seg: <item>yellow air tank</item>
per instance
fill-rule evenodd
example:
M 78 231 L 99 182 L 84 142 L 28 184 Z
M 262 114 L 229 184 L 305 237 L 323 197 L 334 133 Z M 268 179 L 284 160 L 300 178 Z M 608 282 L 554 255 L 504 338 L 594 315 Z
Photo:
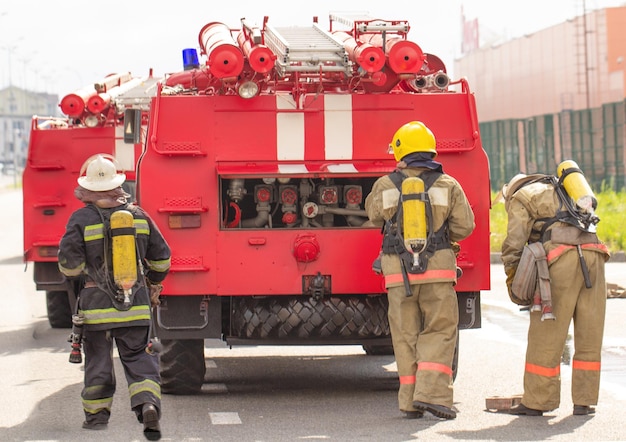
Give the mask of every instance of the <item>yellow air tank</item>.
M 557 170 L 557 176 L 562 182 L 564 188 L 567 193 L 581 210 L 586 213 L 593 214 L 597 205 L 597 201 L 592 190 L 576 162 L 569 160 L 565 160 L 558 165 Z M 560 178 L 565 174 L 565 178 Z
M 414 254 L 414 266 L 419 266 L 419 254 L 426 248 L 427 236 L 426 203 L 418 196 L 424 192 L 425 188 L 423 180 L 417 177 L 408 177 L 402 182 L 403 226 L 404 244 L 407 250 Z
M 133 287 L 137 280 L 137 264 L 135 240 L 134 216 L 128 211 L 124 210 L 118 210 L 112 214 L 110 219 L 112 242 L 112 253 L 113 275 L 116 285 L 124 291 L 124 303 L 130 305 L 130 296 Z

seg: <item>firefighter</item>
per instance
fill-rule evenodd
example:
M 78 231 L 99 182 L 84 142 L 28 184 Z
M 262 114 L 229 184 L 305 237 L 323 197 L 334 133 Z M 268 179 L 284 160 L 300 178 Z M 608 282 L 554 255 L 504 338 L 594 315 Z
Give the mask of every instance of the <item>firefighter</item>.
M 532 175 L 518 174 L 501 189 L 508 218 L 507 234 L 502 246 L 502 256 L 509 294 L 514 302 L 523 305 L 526 298 L 530 309 L 530 319 L 524 376 L 524 393 L 520 404 L 511 408 L 510 413 L 515 415 L 540 416 L 559 407 L 561 394 L 560 364 L 571 321 L 574 320 L 574 339 L 575 351 L 572 361 L 572 395 L 574 415 L 593 415 L 598 400 L 600 376 L 600 361 L 606 303 L 605 262 L 610 257 L 606 246 L 598 240 L 594 226 L 598 219 L 593 216 L 591 204 L 587 214 L 576 205 L 562 184 L 569 182 L 581 189 L 589 187 L 577 166 L 565 181 L 554 176 L 537 174 Z M 551 305 L 551 315 L 547 316 L 539 301 L 533 302 L 531 293 L 521 293 L 517 283 L 529 274 L 524 265 L 524 250 L 538 242 L 542 244 L 543 260 L 547 268 L 545 277 Z M 538 291 L 537 286 L 533 284 L 527 292 Z
M 110 417 L 112 401 L 116 386 L 111 347 L 115 341 L 128 384 L 131 408 L 144 428 L 144 436 L 150 440 L 160 440 L 161 393 L 158 355 L 150 350 L 151 305 L 158 304 L 158 295 L 170 266 L 170 249 L 153 220 L 139 206 L 128 203 L 129 195 L 121 187 L 126 178 L 124 173 L 119 173 L 112 156 L 101 154 L 88 159 L 83 166 L 74 195 L 86 205 L 75 211 L 70 217 L 59 247 L 59 269 L 65 276 L 79 281 L 82 287 L 79 293 L 77 310 L 82 324 L 82 334 L 85 357 L 84 386 L 81 394 L 85 418 L 82 428 L 96 430 L 105 429 Z M 132 216 L 129 228 L 113 229 L 117 215 Z M 117 273 L 136 268 L 135 274 L 125 275 L 127 287 L 120 287 Z M 130 255 L 130 260 L 123 262 Z
M 452 244 L 469 236 L 475 227 L 473 213 L 462 187 L 454 178 L 444 173 L 442 165 L 433 159 L 437 156 L 435 135 L 422 122 L 412 121 L 397 129 L 389 148 L 398 163 L 395 171 L 376 180 L 364 206 L 373 225 L 383 226 L 383 244 L 380 259 L 380 269 L 384 275 L 389 301 L 388 317 L 400 383 L 398 395 L 399 407 L 406 418 L 419 418 L 427 411 L 443 419 L 453 419 L 457 416 L 453 406 L 452 365 L 458 333 L 458 305 L 454 286 L 457 280 L 456 259 Z M 406 186 L 410 180 L 417 180 Z

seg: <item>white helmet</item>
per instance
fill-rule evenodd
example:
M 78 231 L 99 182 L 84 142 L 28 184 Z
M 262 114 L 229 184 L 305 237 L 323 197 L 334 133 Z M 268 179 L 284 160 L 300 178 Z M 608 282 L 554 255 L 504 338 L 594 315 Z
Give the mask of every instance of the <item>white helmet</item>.
M 518 190 L 522 187 L 533 182 L 538 181 L 547 177 L 547 175 L 543 174 L 530 174 L 518 173 L 507 183 L 503 187 L 501 191 L 502 195 L 505 200 L 509 198 Z
M 113 156 L 106 154 L 98 154 L 87 159 L 81 168 L 80 175 L 77 181 L 80 186 L 91 191 L 107 191 L 112 190 L 118 187 L 125 181 L 126 177 L 125 173 L 118 173 L 116 165 L 117 163 Z

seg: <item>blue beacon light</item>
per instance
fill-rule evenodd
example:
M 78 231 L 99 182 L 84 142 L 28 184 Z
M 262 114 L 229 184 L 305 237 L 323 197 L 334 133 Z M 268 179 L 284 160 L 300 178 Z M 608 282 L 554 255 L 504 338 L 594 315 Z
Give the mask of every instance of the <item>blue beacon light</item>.
M 198 56 L 196 49 L 191 48 L 187 48 L 182 51 L 184 69 L 185 71 L 197 68 L 199 67 L 199 63 Z

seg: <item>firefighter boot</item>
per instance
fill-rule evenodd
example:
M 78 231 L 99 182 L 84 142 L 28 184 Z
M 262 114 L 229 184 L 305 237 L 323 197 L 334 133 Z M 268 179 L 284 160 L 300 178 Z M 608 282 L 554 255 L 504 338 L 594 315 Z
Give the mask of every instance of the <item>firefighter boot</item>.
M 151 440 L 159 440 L 161 437 L 161 433 L 159 423 L 159 417 L 158 412 L 155 406 L 152 404 L 145 403 L 142 408 L 142 420 L 144 428 L 143 432 L 146 439 Z
M 84 429 L 95 430 L 103 430 L 107 428 L 108 423 L 106 422 L 92 422 L 84 421 L 82 425 L 83 430 Z
M 595 408 L 591 406 L 579 405 L 574 405 L 573 414 L 574 415 L 587 415 L 594 414 L 595 412 Z
M 456 412 L 451 408 L 444 406 L 445 405 L 432 404 L 419 401 L 414 401 L 413 406 L 420 411 L 424 412 L 427 411 L 433 414 L 434 416 L 445 419 L 456 419 Z
M 512 414 L 516 415 L 535 416 L 541 416 L 543 415 L 543 411 L 526 407 L 526 406 L 521 403 L 511 408 L 510 407 L 509 413 Z
M 420 410 L 417 410 L 413 411 L 403 411 L 403 417 L 406 419 L 418 419 L 423 417 L 424 412 Z

